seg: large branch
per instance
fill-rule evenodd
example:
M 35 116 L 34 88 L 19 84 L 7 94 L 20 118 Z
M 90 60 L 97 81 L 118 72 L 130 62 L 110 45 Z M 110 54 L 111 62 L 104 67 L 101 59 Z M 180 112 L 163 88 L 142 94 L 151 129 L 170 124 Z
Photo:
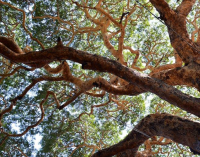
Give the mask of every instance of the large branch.
M 60 47 L 55 47 L 47 49 L 40 51 L 33 51 L 26 54 L 17 54 L 12 51 L 2 44 L 0 42 L 0 53 L 8 59 L 20 63 L 28 64 L 31 62 L 42 62 L 44 57 L 47 62 L 51 62 L 55 60 L 69 60 L 80 63 L 84 69 L 94 70 L 102 72 L 108 72 L 120 77 L 145 91 L 148 91 L 157 95 L 162 99 L 163 99 L 174 105 L 178 106 L 180 108 L 198 116 L 200 116 L 200 99 L 192 97 L 183 93 L 172 86 L 166 84 L 158 79 L 152 78 L 145 74 L 142 74 L 134 70 L 124 66 L 118 62 L 113 60 L 108 59 L 97 55 L 90 54 L 86 52 L 63 46 L 59 48 Z
M 193 62 L 189 64 L 188 65 L 188 66 L 173 68 L 175 69 L 166 70 L 156 73 L 152 74 L 151 77 L 153 77 L 163 81 L 168 84 L 171 85 L 175 86 L 176 85 L 184 85 L 192 87 L 194 87 L 200 91 L 200 82 L 199 84 L 200 76 L 200 72 L 199 65 Z
M 195 152 L 200 152 L 200 137 L 199 133 L 200 127 L 200 123 L 195 122 L 176 116 L 171 115 L 169 114 L 163 113 L 161 114 L 153 114 L 149 115 L 140 121 L 140 122 L 127 136 L 127 137 L 118 143 L 108 148 L 99 151 L 92 156 L 93 157 L 110 157 L 125 151 L 130 151 L 130 149 L 133 149 L 135 153 L 138 148 L 144 141 L 153 136 L 162 136 L 170 139 L 176 142 L 190 147 L 191 150 Z
M 183 0 L 181 4 L 177 7 L 176 11 L 183 16 L 185 16 L 186 19 L 186 17 L 190 12 L 196 0 Z
M 171 43 L 174 48 L 178 53 L 182 59 L 185 63 L 195 62 L 200 63 L 200 45 L 197 46 L 189 37 L 186 26 L 186 17 L 191 10 L 196 0 L 184 0 L 176 10 L 177 11 L 172 10 L 169 6 L 165 1 L 166 0 L 150 0 L 150 1 L 160 14 L 160 17 L 164 22 L 168 29 L 169 36 L 171 41 Z

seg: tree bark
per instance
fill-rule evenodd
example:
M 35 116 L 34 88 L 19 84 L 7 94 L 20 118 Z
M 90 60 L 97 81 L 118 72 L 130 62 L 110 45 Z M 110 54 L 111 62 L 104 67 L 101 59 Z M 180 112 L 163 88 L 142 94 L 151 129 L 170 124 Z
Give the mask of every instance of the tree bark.
M 193 42 L 189 37 L 186 26 L 186 18 L 196 1 L 197 0 L 182 0 L 182 2 L 175 10 L 171 9 L 167 2 L 164 0 L 149 0 L 160 14 L 160 19 L 164 22 L 168 29 L 171 44 L 178 54 L 186 66 L 155 73 L 150 76 L 138 72 L 121 64 L 117 61 L 105 58 L 101 56 L 95 55 L 69 47 L 64 46 L 58 43 L 57 46 L 39 51 L 33 51 L 28 53 L 24 53 L 15 42 L 7 38 L 0 36 L 0 55 L 15 63 L 22 63 L 34 68 L 41 68 L 53 61 L 57 61 L 70 60 L 82 64 L 82 68 L 85 69 L 103 72 L 111 73 L 127 81 L 129 85 L 123 86 L 126 90 L 110 86 L 110 89 L 106 88 L 106 82 L 102 85 L 103 80 L 95 81 L 91 84 L 105 90 L 119 94 L 124 94 L 135 95 L 146 92 L 154 93 L 162 99 L 178 107 L 199 117 L 200 117 L 200 98 L 197 98 L 187 95 L 173 87 L 175 85 L 185 85 L 194 87 L 200 90 L 200 38 L 198 38 L 197 43 Z M 92 156 L 95 157 L 106 157 L 118 154 L 118 156 L 128 156 L 128 154 L 135 155 L 139 147 L 144 141 L 153 136 L 161 136 L 172 139 L 174 141 L 190 147 L 192 151 L 200 153 L 200 123 L 195 122 L 168 114 L 164 113 L 162 114 L 152 114 L 144 118 L 129 134 L 126 138 L 117 144 L 99 151 Z M 39 78 L 33 81 L 19 96 L 14 99 L 14 102 L 21 99 L 27 92 L 31 88 L 40 80 L 58 81 L 66 79 L 64 76 L 59 78 L 48 77 Z M 2 112 L 1 117 L 12 107 L 11 107 Z M 122 52 L 122 47 L 120 49 Z
M 189 37 L 186 26 L 186 18 L 193 6 L 196 1 L 197 0 L 183 0 L 181 4 L 177 8 L 176 10 L 172 10 L 169 6 L 165 0 L 149 0 L 159 13 L 161 20 L 163 20 L 168 29 L 169 36 L 170 38 L 171 44 L 173 47 L 177 52 L 185 63 L 187 64 L 191 62 L 195 62 L 200 63 L 200 45 L 195 44 Z
M 147 116 L 143 119 L 141 120 L 139 124 L 134 127 L 134 128 L 123 140 L 116 144 L 112 146 L 99 151 L 92 156 L 93 157 L 110 157 L 124 151 L 130 151 L 135 152 L 135 148 L 136 150 L 144 141 L 153 136 L 162 136 L 171 139 L 176 142 L 190 147 L 192 150 L 200 153 L 200 123 L 195 122 L 176 116 L 171 115 L 166 113 L 158 114 L 152 114 Z
M 56 47 L 51 48 L 40 51 L 33 51 L 26 54 L 16 54 L 11 50 L 1 43 L 0 44 L 0 54 L 1 54 L 8 59 L 15 62 L 30 65 L 29 63 L 37 63 L 36 66 L 43 65 L 44 62 L 49 63 L 56 60 L 70 60 L 82 64 L 82 69 L 88 69 L 103 72 L 108 72 L 113 74 L 140 88 L 143 91 L 149 92 L 153 93 L 157 95 L 162 99 L 167 101 L 172 104 L 178 107 L 199 117 L 200 117 L 200 99 L 188 95 L 183 93 L 172 86 L 167 84 L 163 81 L 151 77 L 146 74 L 143 74 L 136 71 L 123 65 L 118 62 L 101 56 L 90 54 L 86 52 L 74 49 L 74 48 L 64 46 L 60 48 Z M 39 63 L 42 62 L 42 64 Z M 45 62 L 44 60 L 45 57 Z

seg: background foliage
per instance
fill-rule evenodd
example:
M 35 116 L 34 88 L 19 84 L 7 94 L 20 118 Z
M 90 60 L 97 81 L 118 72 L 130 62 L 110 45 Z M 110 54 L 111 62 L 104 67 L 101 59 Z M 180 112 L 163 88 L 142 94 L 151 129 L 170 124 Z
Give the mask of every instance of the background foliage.
M 0 156 L 18 156 L 23 153 L 29 156 L 33 155 L 40 156 L 90 156 L 93 150 L 103 148 L 112 145 L 117 142 L 145 116 L 150 113 L 162 112 L 166 112 L 197 120 L 197 118 L 180 109 L 169 104 L 151 93 L 147 93 L 136 96 L 116 96 L 106 92 L 103 97 L 93 97 L 87 94 L 83 94 L 61 111 L 56 108 L 55 100 L 51 96 L 44 105 L 45 111 L 45 117 L 42 123 L 24 135 L 19 137 L 12 137 L 2 142 L 6 134 L 0 133 L 1 144 L 0 149 Z M 0 35 L 13 38 L 21 48 L 25 48 L 28 44 L 33 50 L 41 50 L 41 46 L 36 40 L 40 41 L 45 48 L 56 46 L 57 37 L 60 36 L 64 44 L 93 54 L 97 54 L 112 59 L 116 59 L 107 48 L 104 43 L 103 35 L 101 31 L 93 31 L 97 26 L 93 21 L 87 18 L 84 8 L 78 5 L 73 1 L 52 0 L 48 1 L 38 0 L 34 1 L 30 0 L 25 1 L 15 0 L 2 1 L 7 2 L 11 5 L 4 5 L 0 3 Z M 143 7 L 135 1 L 129 1 L 125 0 L 120 2 L 113 0 L 103 1 L 102 8 L 111 16 L 119 21 L 123 12 L 129 11 L 136 5 L 136 9 L 131 15 L 125 29 L 124 44 L 141 53 L 134 67 L 139 71 L 149 74 L 156 67 L 168 64 L 173 64 L 175 61 L 173 50 L 170 44 L 166 27 L 149 12 L 150 11 L 157 16 L 159 15 L 149 2 L 145 0 L 140 1 L 147 9 Z M 57 98 L 61 104 L 65 102 L 77 91 L 77 87 L 73 84 L 69 82 L 50 82 L 44 81 L 35 85 L 22 100 L 17 102 L 17 104 L 11 112 L 5 114 L 1 122 L 5 132 L 14 134 L 23 132 L 27 127 L 36 123 L 39 119 L 41 115 L 39 105 L 46 95 L 46 91 L 52 91 L 57 94 Z M 42 68 L 33 71 L 19 70 L 14 74 L 7 77 L 0 75 L 0 109 L 2 110 L 10 105 L 10 101 L 17 96 L 31 83 L 32 79 L 45 75 L 57 77 L 60 74 L 50 74 Z M 151 148 L 154 152 L 158 151 L 157 156 L 170 156 L 189 155 L 190 151 L 186 148 L 175 143 L 171 143 L 161 147 L 156 145 Z M 109 81 L 111 76 L 107 73 L 102 73 L 81 69 L 81 65 L 68 61 L 72 75 L 78 77 L 84 80 L 100 76 Z M 0 74 L 7 74 L 13 71 L 20 64 L 11 63 L 0 55 Z M 136 56 L 136 55 L 125 49 L 123 52 L 124 59 L 130 68 Z M 181 90 L 194 96 L 199 97 L 199 93 L 192 88 L 176 86 Z M 88 11 L 91 17 L 98 19 L 102 18 L 102 14 L 94 9 L 89 8 Z M 117 34 L 110 39 L 110 42 L 117 50 L 120 34 Z M 192 21 L 196 15 L 196 11 L 200 8 L 197 2 L 187 20 Z M 35 148 L 35 142 L 36 135 L 42 136 L 40 149 Z M 108 32 L 117 32 L 119 28 L 112 22 L 108 28 Z M 98 4 L 97 0 L 87 1 L 87 6 L 92 8 Z M 173 9 L 180 3 L 173 0 L 167 0 Z M 188 30 L 190 34 L 195 30 L 193 25 L 188 22 Z M 26 16 L 25 22 L 23 19 L 23 13 L 15 8 L 23 9 Z M 99 94 L 103 92 L 94 87 L 92 92 Z M 55 67 L 61 63 L 59 61 L 51 63 L 51 67 Z M 85 1 L 76 2 L 80 4 L 84 5 Z M 124 105 L 126 108 L 120 108 L 119 104 Z M 144 144 L 140 150 L 145 150 Z M 200 23 L 199 18 L 196 22 Z M 122 22 L 124 23 L 125 17 Z

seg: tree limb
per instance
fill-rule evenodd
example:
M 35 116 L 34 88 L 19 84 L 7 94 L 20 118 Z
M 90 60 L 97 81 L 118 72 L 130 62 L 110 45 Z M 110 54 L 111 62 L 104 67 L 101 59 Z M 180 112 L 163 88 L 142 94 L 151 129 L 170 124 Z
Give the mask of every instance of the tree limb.
M 80 64 L 84 64 L 84 69 L 88 69 L 103 72 L 108 72 L 113 74 L 140 88 L 144 91 L 148 91 L 157 95 L 162 99 L 167 101 L 172 104 L 195 115 L 200 117 L 200 99 L 188 95 L 183 93 L 172 86 L 168 85 L 162 81 L 158 80 L 159 79 L 152 78 L 145 74 L 140 73 L 119 63 L 119 62 L 97 55 L 90 54 L 86 52 L 69 47 L 56 48 L 56 47 L 51 48 L 40 51 L 33 51 L 26 54 L 18 55 L 12 53 L 7 53 L 6 54 L 7 50 L 4 45 L 0 43 L 0 53 L 4 55 L 7 58 L 16 62 L 24 63 L 25 64 L 31 62 L 41 62 L 45 57 L 48 62 L 55 61 L 58 57 L 63 60 L 69 60 L 80 63 Z
M 176 116 L 175 116 L 165 113 L 160 114 L 156 113 L 158 114 L 153 114 L 149 115 L 140 121 L 140 123 L 136 126 L 134 128 L 123 140 L 116 144 L 112 146 L 99 151 L 92 156 L 93 157 L 110 157 L 119 153 L 122 152 L 132 149 L 136 149 L 146 140 L 150 137 L 155 136 L 162 136 L 170 139 L 176 142 L 190 147 L 191 149 L 197 151 L 195 152 L 200 152 L 200 137 L 199 133 L 200 127 L 200 123 L 195 122 Z M 141 134 L 141 132 L 143 133 L 145 134 Z M 136 131 L 139 130 L 140 132 Z M 192 134 L 191 132 L 192 129 Z M 146 134 L 147 136 L 144 135 Z

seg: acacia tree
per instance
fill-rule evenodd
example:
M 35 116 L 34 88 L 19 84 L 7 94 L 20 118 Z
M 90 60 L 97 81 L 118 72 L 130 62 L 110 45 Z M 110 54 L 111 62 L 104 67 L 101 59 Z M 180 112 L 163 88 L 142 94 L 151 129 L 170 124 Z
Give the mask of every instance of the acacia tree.
M 54 156 L 58 155 L 106 157 L 115 155 L 122 156 L 151 156 L 157 154 L 165 153 L 174 155 L 190 153 L 189 149 L 181 145 L 188 146 L 194 154 L 200 153 L 200 124 L 196 121 L 200 115 L 199 99 L 200 81 L 200 32 L 199 3 L 195 0 L 184 0 L 176 2 L 168 0 L 131 1 L 129 0 L 120 2 L 111 0 L 107 1 L 98 0 L 84 1 L 76 1 L 72 0 L 64 1 L 32 1 L 0 0 L 0 68 L 0 75 L 1 133 L 1 155 L 19 155 L 30 156 L 34 151 L 34 143 L 29 140 L 31 136 L 39 133 L 43 138 L 41 143 L 42 147 L 37 153 L 38 156 Z M 128 122 L 136 126 L 131 131 L 121 142 L 119 136 L 120 132 L 127 127 Z M 158 148 L 154 145 L 163 145 Z

